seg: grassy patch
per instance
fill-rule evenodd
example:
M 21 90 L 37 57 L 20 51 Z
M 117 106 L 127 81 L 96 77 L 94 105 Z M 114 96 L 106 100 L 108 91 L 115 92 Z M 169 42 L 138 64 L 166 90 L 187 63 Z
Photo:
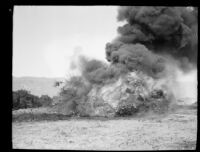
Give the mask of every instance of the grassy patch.
M 172 147 L 178 150 L 195 150 L 196 148 L 196 141 L 185 141 L 181 142 L 175 143 L 175 146 Z
M 49 114 L 45 113 L 41 114 L 24 113 L 23 114 L 15 115 L 13 115 L 12 120 L 14 122 L 32 121 L 38 121 L 49 120 L 53 121 L 62 120 L 67 120 L 71 118 L 72 117 L 68 115 L 56 114 Z

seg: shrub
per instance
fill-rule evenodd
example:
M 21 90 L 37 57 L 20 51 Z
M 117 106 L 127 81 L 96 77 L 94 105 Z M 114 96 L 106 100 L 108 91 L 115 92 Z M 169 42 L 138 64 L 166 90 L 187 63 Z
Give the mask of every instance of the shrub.
M 40 100 L 39 102 L 39 97 L 36 96 L 31 94 L 26 90 L 19 90 L 17 91 L 13 91 L 13 103 L 12 108 L 15 110 L 23 108 L 29 108 L 40 107 L 41 105 Z
M 162 90 L 153 90 L 151 93 L 149 98 L 147 99 L 149 104 L 148 107 L 149 105 L 149 109 L 153 110 L 153 112 L 158 113 L 165 113 L 168 109 L 170 101 L 168 100 L 167 100 L 166 96 L 163 92 Z
M 70 78 L 70 79 L 65 82 L 65 86 L 62 88 L 61 89 L 60 93 L 59 93 L 62 99 L 62 101 L 66 102 L 67 101 L 77 98 L 80 98 L 85 96 L 90 91 L 91 87 L 90 85 L 85 83 L 83 78 L 78 76 L 74 76 Z
M 83 78 L 78 76 L 74 76 L 65 82 L 65 86 L 61 89 L 60 93 L 61 103 L 59 104 L 60 108 L 58 108 L 58 111 L 67 113 L 72 112 L 76 115 L 76 114 L 80 113 L 81 108 L 79 107 L 78 109 L 78 107 L 80 104 L 85 102 L 87 98 L 87 95 L 91 88 L 91 85 L 85 82 Z M 61 108 L 62 106 L 67 106 L 62 108 Z M 69 104 L 64 104 L 67 103 Z
M 133 94 L 130 94 L 128 98 L 120 103 L 117 108 L 116 112 L 116 116 L 127 116 L 132 115 L 138 112 L 138 103 L 137 96 Z
M 43 107 L 51 106 L 52 105 L 52 101 L 51 97 L 50 97 L 47 95 L 42 95 L 39 99 L 40 102 Z
M 116 112 L 116 116 L 129 116 L 134 114 L 138 112 L 138 110 L 135 106 L 134 104 L 125 104 L 127 105 L 123 105 L 119 106 L 117 111 Z
M 59 95 L 57 96 L 53 96 L 52 99 L 52 106 L 57 104 L 61 102 L 62 101 L 60 96 Z

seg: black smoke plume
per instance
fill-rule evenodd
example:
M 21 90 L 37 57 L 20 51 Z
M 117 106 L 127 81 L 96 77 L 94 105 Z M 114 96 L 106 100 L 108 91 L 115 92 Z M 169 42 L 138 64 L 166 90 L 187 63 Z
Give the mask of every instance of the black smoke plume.
M 80 65 L 79 65 L 82 76 L 91 84 L 106 84 L 111 83 L 119 78 L 119 77 L 128 72 L 128 70 L 125 66 L 121 65 L 108 65 L 105 63 L 101 61 L 94 59 L 90 60 L 83 56 L 80 56 L 79 61 L 80 61 Z
M 179 61 L 180 66 L 183 70 L 187 70 L 190 65 L 196 66 L 197 60 L 197 50 L 198 38 L 197 34 L 198 24 L 197 14 L 199 9 L 195 7 L 162 7 L 128 6 L 124 6 L 119 8 L 118 13 L 118 21 L 126 21 L 126 24 L 123 26 L 118 28 L 119 35 L 113 42 L 106 45 L 106 57 L 108 61 L 114 64 L 117 63 L 121 63 L 126 65 L 130 68 L 136 69 L 141 66 L 144 71 L 146 71 L 145 68 L 149 70 L 147 73 L 156 73 L 156 71 L 162 71 L 163 67 L 163 60 L 161 56 L 166 55 L 170 56 Z

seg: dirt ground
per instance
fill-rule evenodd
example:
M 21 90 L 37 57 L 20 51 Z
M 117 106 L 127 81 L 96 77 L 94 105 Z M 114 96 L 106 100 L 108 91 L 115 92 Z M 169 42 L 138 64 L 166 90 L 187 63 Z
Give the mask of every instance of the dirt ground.
M 197 110 L 192 109 L 188 111 L 179 111 L 169 115 L 161 117 L 156 116 L 151 117 L 135 118 L 122 118 L 106 120 L 82 119 L 51 121 L 29 122 L 12 122 L 12 141 L 14 149 L 64 149 L 87 150 L 171 150 L 194 149 L 196 148 L 197 129 Z

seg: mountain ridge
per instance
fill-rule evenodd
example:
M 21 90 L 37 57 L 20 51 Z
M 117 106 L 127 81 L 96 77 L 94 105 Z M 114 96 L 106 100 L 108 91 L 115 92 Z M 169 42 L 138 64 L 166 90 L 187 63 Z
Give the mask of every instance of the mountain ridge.
M 61 87 L 55 87 L 54 85 L 55 81 L 65 81 L 65 78 L 59 77 L 50 78 L 46 77 L 40 77 L 28 76 L 24 76 L 20 77 L 12 76 L 12 83 L 13 85 L 12 90 L 15 91 L 22 89 L 24 89 L 30 91 L 30 93 L 38 96 L 45 95 L 49 95 L 51 97 L 58 95 L 60 88 Z

